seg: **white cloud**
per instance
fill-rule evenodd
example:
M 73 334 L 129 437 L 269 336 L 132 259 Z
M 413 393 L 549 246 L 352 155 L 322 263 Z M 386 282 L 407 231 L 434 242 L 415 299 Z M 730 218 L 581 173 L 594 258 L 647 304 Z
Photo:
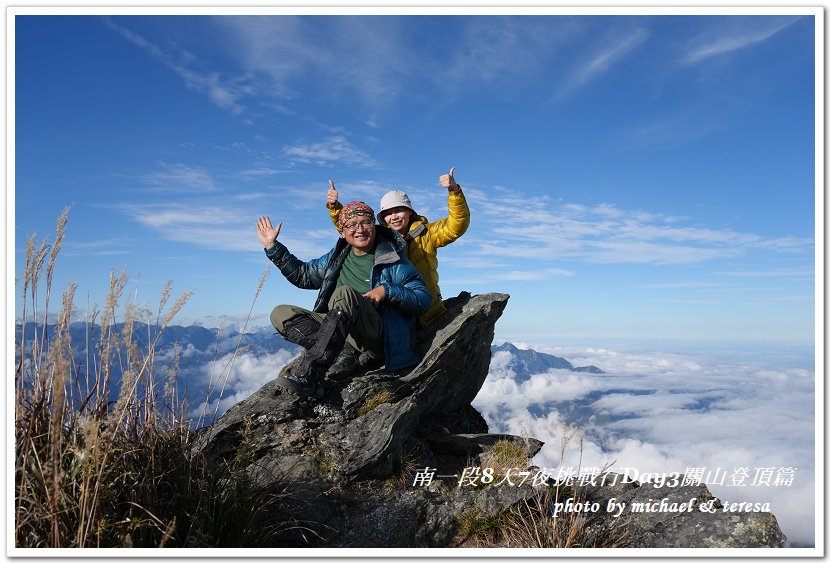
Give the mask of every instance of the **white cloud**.
M 117 207 L 133 220 L 156 231 L 166 239 L 185 244 L 195 245 L 217 251 L 246 252 L 256 252 L 261 246 L 257 239 L 256 230 L 257 210 L 231 206 L 226 203 L 208 204 L 166 203 L 148 203 L 146 204 L 123 204 Z M 333 245 L 336 238 L 333 232 L 324 240 L 316 236 L 309 236 L 304 232 L 293 231 L 284 225 L 278 239 L 293 253 L 303 259 L 315 258 L 327 252 Z M 274 222 L 282 221 L 282 217 L 274 217 Z
M 598 365 L 606 374 L 584 374 L 553 370 L 545 374 L 534 374 L 525 383 L 517 383 L 508 352 L 494 354 L 489 375 L 474 403 L 490 424 L 492 432 L 506 432 L 538 438 L 546 444 L 534 460 L 537 465 L 554 468 L 560 464 L 562 438 L 572 432 L 567 425 L 575 422 L 585 437 L 572 439 L 566 451 L 563 466 L 604 467 L 611 463 L 616 471 L 628 467 L 643 472 L 684 472 L 687 468 L 704 467 L 709 471 L 734 472 L 735 467 L 766 468 L 798 467 L 792 486 L 729 486 L 729 482 L 709 485 L 714 494 L 728 501 L 768 502 L 790 540 L 812 543 L 815 468 L 814 417 L 815 383 L 813 371 L 763 364 L 716 361 L 700 355 L 631 352 L 588 348 L 571 350 L 568 359 L 575 365 Z
M 601 43 L 602 50 L 593 54 L 590 59 L 581 61 L 577 65 L 575 70 L 566 78 L 566 82 L 557 96 L 560 98 L 578 89 L 590 81 L 608 72 L 614 64 L 645 42 L 649 33 L 643 29 L 635 29 L 624 36 L 611 38 Z
M 187 87 L 204 94 L 217 106 L 237 114 L 242 113 L 244 107 L 241 103 L 242 98 L 253 95 L 255 91 L 248 78 L 243 76 L 223 76 L 220 72 L 208 69 L 203 61 L 198 60 L 193 54 L 179 50 L 172 54 L 138 34 L 124 27 L 117 25 L 109 18 L 104 18 L 104 22 L 130 42 L 148 53 L 154 58 L 166 66 L 181 78 Z
M 177 203 L 158 203 L 156 204 L 125 204 L 120 206 L 121 210 L 129 215 L 135 221 L 157 231 L 169 240 L 224 250 L 240 251 L 256 249 L 255 219 L 227 207 L 206 205 L 194 206 Z
M 328 188 L 327 180 L 317 184 L 296 186 L 283 188 L 286 197 L 290 198 L 293 206 L 298 209 L 312 209 L 319 218 L 327 218 L 328 214 L 325 204 Z M 382 195 L 392 189 L 373 181 L 351 182 L 338 182 L 336 175 L 332 175 L 338 194 L 338 200 L 343 204 L 355 200 L 363 200 L 376 210 Z
M 725 476 L 739 467 L 750 467 L 750 477 L 764 468 L 798 467 L 791 486 L 731 486 L 729 481 L 708 484 L 714 495 L 731 502 L 768 502 L 790 540 L 812 543 L 814 483 L 814 373 L 808 370 L 753 363 L 731 363 L 683 354 L 626 352 L 602 348 L 575 348 L 567 359 L 576 365 L 594 364 L 606 371 L 604 375 L 555 370 L 533 375 L 521 383 L 511 365 L 512 353 L 502 351 L 493 355 L 487 380 L 473 403 L 489 423 L 491 431 L 534 437 L 546 443 L 534 460 L 539 467 L 610 467 L 618 472 L 628 468 L 641 472 L 683 472 L 694 467 Z M 240 355 L 230 364 L 231 353 L 200 369 L 204 380 L 212 379 L 218 388 L 225 387 L 220 400 L 215 395 L 192 412 L 196 417 L 202 408 L 222 413 L 275 377 L 294 355 L 286 350 L 268 356 Z M 231 350 L 233 342 L 219 348 Z
M 466 236 L 466 241 L 471 247 L 464 258 L 468 263 L 490 264 L 494 256 L 531 259 L 537 264 L 544 264 L 546 260 L 569 259 L 610 264 L 692 264 L 744 255 L 753 251 L 795 253 L 813 253 L 813 239 L 793 237 L 766 238 L 755 234 L 695 225 L 683 225 L 690 220 L 677 216 L 622 209 L 611 203 L 604 203 L 592 206 L 553 201 L 543 196 L 536 206 L 527 206 L 527 198 L 518 193 L 506 190 L 499 193 L 498 201 L 473 190 L 468 196 L 477 211 L 477 220 Z M 511 208 L 511 213 L 505 215 L 504 208 Z M 538 274 L 524 274 L 525 278 Z
M 210 414 L 214 409 L 218 409 L 216 416 L 220 416 L 230 407 L 254 393 L 269 381 L 275 379 L 284 366 L 290 362 L 296 354 L 286 350 L 281 350 L 275 353 L 258 356 L 250 354 L 242 354 L 235 357 L 233 351 L 214 362 L 205 365 L 200 368 L 202 376 L 206 381 L 210 381 L 214 390 L 209 398 L 192 410 L 192 416 L 197 417 L 203 412 Z
M 159 164 L 163 170 L 145 175 L 143 179 L 147 184 L 157 187 L 166 192 L 215 192 L 216 188 L 212 177 L 207 171 L 199 167 L 191 167 L 181 163 L 172 164 L 161 162 Z
M 120 247 L 123 243 L 123 240 L 117 239 L 107 239 L 95 241 L 66 241 L 62 243 L 61 253 L 66 256 L 98 256 L 126 254 L 130 252 Z
M 339 163 L 368 168 L 377 166 L 376 162 L 365 153 L 359 150 L 343 136 L 335 136 L 317 143 L 289 146 L 283 147 L 283 153 L 289 158 L 298 162 L 309 163 L 326 166 L 335 163 Z
M 712 113 L 711 103 L 707 104 L 696 104 L 679 110 L 667 116 L 659 116 L 646 119 L 626 132 L 624 139 L 625 144 L 628 149 L 656 148 L 661 151 L 671 149 L 690 142 L 702 139 L 729 127 L 729 123 L 722 115 Z
M 748 271 L 714 272 L 715 275 L 744 278 L 743 277 L 755 278 L 764 277 L 794 277 L 813 278 L 815 274 L 815 270 L 808 270 L 806 269 L 799 268 L 795 269 L 789 269 L 758 271 L 760 270 Z
M 735 287 L 733 284 L 698 281 L 689 281 L 685 282 L 660 283 L 644 284 L 639 287 L 645 289 L 687 289 L 710 288 L 718 288 L 718 289 Z
M 726 19 L 720 21 L 728 22 L 722 29 L 714 31 L 709 30 L 706 34 L 696 39 L 683 59 L 684 64 L 694 64 L 718 55 L 743 49 L 760 43 L 770 38 L 799 19 L 800 18 L 743 18 L 730 20 Z
M 266 177 L 287 172 L 286 170 L 272 168 L 270 167 L 256 167 L 258 168 L 253 168 L 242 171 L 240 175 L 245 178 L 255 178 Z
M 506 76 L 526 76 L 549 62 L 557 47 L 572 37 L 578 26 L 573 19 L 557 19 L 556 33 L 550 32 L 553 20 L 549 18 L 490 17 L 469 18 L 465 25 L 459 26 L 459 32 L 452 37 L 453 44 L 452 57 L 447 68 L 436 74 L 445 88 L 456 89 L 463 84 L 498 81 L 503 81 Z M 453 80 L 443 80 L 450 76 Z
M 235 56 L 248 74 L 265 82 L 268 88 L 281 98 L 290 98 L 298 96 L 324 96 L 329 100 L 338 98 L 344 90 L 355 93 L 369 106 L 386 104 L 396 99 L 400 93 L 405 92 L 404 81 L 420 64 L 400 65 L 401 60 L 411 59 L 411 53 L 405 48 L 400 19 L 393 17 L 341 17 L 319 18 L 281 16 L 277 17 L 218 17 L 213 20 L 231 40 L 228 51 L 229 55 Z M 316 84 L 314 90 L 303 90 L 308 80 Z
M 554 268 L 533 271 L 527 270 L 514 270 L 502 273 L 495 273 L 487 277 L 487 279 L 478 281 L 496 280 L 515 281 L 533 281 L 546 280 L 552 277 L 569 277 L 574 274 L 570 271 Z

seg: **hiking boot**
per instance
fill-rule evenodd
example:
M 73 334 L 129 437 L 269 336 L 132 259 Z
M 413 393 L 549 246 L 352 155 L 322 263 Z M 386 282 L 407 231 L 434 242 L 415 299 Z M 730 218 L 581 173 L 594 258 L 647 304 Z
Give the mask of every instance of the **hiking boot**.
M 288 341 L 301 346 L 307 350 L 314 346 L 320 326 L 320 322 L 306 315 L 301 314 L 292 317 L 283 323 L 284 330 L 283 337 Z
M 315 344 L 307 351 L 294 371 L 278 380 L 280 386 L 302 397 L 308 396 L 313 393 L 319 397 L 326 371 L 330 368 L 342 350 L 346 340 L 350 320 L 347 314 L 339 310 L 335 310 L 328 313 L 319 327 Z
M 323 387 L 318 382 L 309 380 L 309 378 L 301 376 L 300 372 L 295 373 L 293 370 L 287 370 L 279 376 L 276 383 L 278 387 L 295 395 L 302 399 L 313 395 L 316 398 L 322 398 L 324 391 Z
M 326 373 L 326 377 L 334 381 L 342 381 L 353 373 L 360 365 L 359 360 L 360 354 L 352 345 L 347 342 L 333 364 Z

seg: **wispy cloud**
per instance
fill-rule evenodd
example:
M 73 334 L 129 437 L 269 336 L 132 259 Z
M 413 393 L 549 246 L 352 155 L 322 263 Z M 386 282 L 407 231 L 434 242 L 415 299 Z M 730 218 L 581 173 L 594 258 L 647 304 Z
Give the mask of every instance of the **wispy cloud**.
M 343 136 L 334 136 L 318 143 L 300 144 L 283 147 L 283 153 L 290 159 L 298 162 L 309 163 L 325 166 L 336 164 L 344 164 L 366 168 L 376 167 L 377 163 L 367 154 L 356 147 Z
M 166 66 L 182 79 L 187 87 L 204 94 L 218 107 L 229 110 L 237 114 L 242 113 L 245 109 L 240 100 L 257 92 L 251 83 L 249 77 L 243 76 L 226 76 L 218 71 L 210 69 L 205 62 L 200 60 L 193 54 L 179 49 L 175 49 L 169 52 L 137 33 L 115 23 L 112 19 L 107 17 L 102 19 L 106 24 L 127 40 L 149 54 L 155 59 Z
M 756 278 L 763 277 L 767 278 L 794 277 L 800 277 L 811 278 L 815 276 L 815 271 L 799 268 L 793 269 L 767 270 L 737 271 L 730 271 L 714 272 L 715 275 L 743 278 Z
M 721 28 L 707 33 L 699 37 L 689 46 L 688 51 L 681 61 L 685 64 L 694 64 L 719 55 L 747 48 L 765 41 L 773 36 L 799 19 L 799 17 L 775 18 L 759 17 L 757 18 L 737 18 L 720 20 L 727 23 Z
M 546 65 L 555 54 L 557 47 L 566 43 L 573 37 L 579 26 L 574 18 L 523 18 L 490 16 L 471 18 L 458 27 L 458 33 L 452 36 L 453 47 L 451 59 L 448 68 L 443 68 L 435 75 L 445 88 L 455 89 L 471 83 L 503 81 L 506 76 L 527 78 L 529 74 Z
M 396 17 L 306 17 L 281 16 L 277 17 L 218 17 L 213 19 L 231 39 L 232 45 L 228 55 L 235 56 L 248 74 L 262 79 L 283 98 L 312 94 L 303 90 L 308 80 L 326 86 L 317 92 L 331 99 L 337 98 L 343 90 L 356 95 L 368 105 L 387 105 L 405 91 L 406 76 L 420 65 L 401 64 L 402 60 L 411 60 L 414 54 L 405 48 L 402 20 Z
M 658 283 L 652 284 L 644 284 L 639 287 L 646 289 L 689 289 L 712 288 L 716 288 L 720 289 L 725 288 L 734 287 L 734 284 L 712 282 L 700 281 L 688 281 L 686 282 Z
M 475 203 L 480 223 L 486 223 L 487 238 L 483 240 L 468 240 L 479 247 L 482 258 L 497 256 L 533 259 L 543 263 L 547 260 L 573 259 L 603 263 L 654 264 L 688 264 L 738 256 L 754 251 L 769 251 L 802 254 L 813 252 L 813 242 L 810 238 L 788 237 L 769 238 L 751 233 L 743 233 L 728 229 L 715 229 L 703 226 L 686 226 L 689 220 L 681 217 L 623 209 L 608 203 L 592 206 L 556 202 L 544 197 L 533 206 L 527 206 L 527 197 L 505 190 L 499 193 L 498 201 L 474 192 L 468 195 Z M 512 213 L 503 213 L 507 207 Z
M 324 206 L 329 186 L 326 180 L 322 180 L 318 183 L 289 186 L 282 188 L 283 197 L 290 198 L 293 207 L 298 210 L 313 210 L 318 219 L 327 218 L 328 214 Z M 337 180 L 336 169 L 331 175 L 338 192 L 338 198 L 341 203 L 357 200 L 364 201 L 376 210 L 382 195 L 392 189 L 378 182 L 372 181 L 342 182 Z
M 251 179 L 256 178 L 268 177 L 289 172 L 288 170 L 272 168 L 263 166 L 254 168 L 247 169 L 240 172 L 240 176 Z
M 496 272 L 478 281 L 490 281 L 494 280 L 509 281 L 535 281 L 548 280 L 555 277 L 571 277 L 574 273 L 567 270 L 556 268 L 546 268 L 535 270 L 512 270 L 504 272 Z
M 210 249 L 214 251 L 245 252 L 256 252 L 261 246 L 257 240 L 255 225 L 257 214 L 256 210 L 231 206 L 226 203 L 204 204 L 172 203 L 143 203 L 141 204 L 121 204 L 118 209 L 140 224 L 155 231 L 165 239 L 188 245 L 193 245 Z M 324 242 L 315 237 L 310 237 L 305 231 L 292 233 L 290 229 L 283 228 L 279 238 L 293 253 L 307 258 L 319 256 L 329 249 L 335 237 L 331 236 Z M 274 222 L 282 221 L 283 217 L 274 217 Z
M 245 215 L 223 206 L 194 205 L 162 203 L 156 204 L 125 204 L 120 206 L 121 210 L 129 215 L 131 219 L 156 231 L 169 240 L 222 250 L 238 251 L 255 249 L 254 224 L 250 216 Z
M 640 149 L 648 147 L 657 147 L 661 150 L 669 150 L 682 145 L 705 138 L 730 127 L 729 120 L 720 113 L 714 113 L 710 104 L 685 108 L 670 115 L 647 119 L 623 134 L 622 141 L 628 149 Z
M 614 64 L 621 60 L 636 48 L 645 42 L 648 37 L 648 32 L 644 29 L 636 29 L 621 37 L 605 42 L 601 51 L 594 53 L 592 57 L 579 63 L 579 67 L 570 74 L 559 94 L 560 97 L 570 93 L 612 69 Z
M 568 278 L 574 275 L 573 271 L 558 268 L 524 269 L 506 269 L 504 263 L 497 260 L 487 261 L 475 258 L 467 259 L 462 257 L 457 259 L 453 257 L 450 262 L 455 269 L 450 276 L 441 278 L 441 287 L 455 287 L 468 288 L 475 285 L 488 284 L 495 282 L 542 282 L 549 281 L 555 278 Z M 473 276 L 463 275 L 463 269 L 471 269 L 482 270 Z
M 245 314 L 229 315 L 215 315 L 209 314 L 199 318 L 199 322 L 194 324 L 217 327 L 241 327 L 247 323 L 250 326 L 266 323 L 269 323 L 269 316 L 265 313 L 258 313 L 249 315 Z
M 217 191 L 213 178 L 206 170 L 200 167 L 193 167 L 180 163 L 170 163 L 160 162 L 161 171 L 149 173 L 143 176 L 142 180 L 147 184 L 165 192 L 213 192 Z
M 107 239 L 95 241 L 73 241 L 69 240 L 63 243 L 61 254 L 68 256 L 99 256 L 127 254 L 129 251 L 120 246 L 124 241 L 113 239 Z
M 815 303 L 815 296 L 812 294 L 802 294 L 800 295 L 785 295 L 770 297 L 766 299 L 748 302 L 748 304 L 755 305 L 768 305 L 771 303 Z
M 576 36 L 578 18 L 552 17 L 524 18 L 495 16 L 454 18 L 438 17 L 418 18 L 391 16 L 340 16 L 332 17 L 276 16 L 272 17 L 216 16 L 210 22 L 219 28 L 224 54 L 239 69 L 233 73 L 223 73 L 208 67 L 191 54 L 180 49 L 168 52 L 136 33 L 109 21 L 109 25 L 127 39 L 176 72 L 188 86 L 206 93 L 218 105 L 240 114 L 245 110 L 244 101 L 260 97 L 282 113 L 297 114 L 290 106 L 295 99 L 335 102 L 354 99 L 365 113 L 363 120 L 371 127 L 378 127 L 386 110 L 404 99 L 438 104 L 482 83 L 503 82 L 507 76 L 517 85 L 526 86 L 536 82 L 539 67 L 547 66 L 559 46 L 565 45 Z M 452 50 L 415 48 L 425 41 L 453 45 Z M 430 94 L 437 89 L 441 97 Z M 300 118 L 314 120 L 313 115 Z

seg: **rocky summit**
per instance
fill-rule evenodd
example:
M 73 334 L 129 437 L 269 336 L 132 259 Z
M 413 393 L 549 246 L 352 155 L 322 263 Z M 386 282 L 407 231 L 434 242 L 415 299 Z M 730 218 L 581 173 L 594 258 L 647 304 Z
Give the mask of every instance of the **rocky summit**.
M 417 336 L 422 362 L 403 373 L 391 373 L 370 364 L 359 367 L 347 377 L 328 378 L 322 399 L 300 399 L 276 387 L 274 379 L 246 399 L 236 404 L 200 435 L 198 449 L 216 469 L 245 462 L 243 470 L 263 492 L 279 486 L 290 495 L 291 503 L 280 505 L 291 512 L 295 523 L 274 547 L 305 545 L 313 547 L 448 547 L 474 545 L 484 537 L 490 538 L 486 545 L 536 547 L 518 540 L 533 511 L 548 519 L 560 502 L 559 515 L 583 531 L 582 540 L 562 544 L 577 547 L 780 547 L 785 540 L 772 514 L 766 512 L 730 513 L 716 510 L 719 504 L 704 486 L 667 490 L 630 483 L 599 484 L 583 487 L 566 486 L 541 477 L 529 462 L 544 444 L 531 437 L 489 433 L 487 423 L 471 405 L 488 375 L 495 324 L 507 305 L 509 295 L 494 293 L 473 296 L 466 292 L 445 301 L 447 312 Z M 627 503 L 617 518 L 608 505 L 610 500 Z M 694 509 L 680 511 L 680 498 Z M 715 508 L 701 513 L 701 505 Z

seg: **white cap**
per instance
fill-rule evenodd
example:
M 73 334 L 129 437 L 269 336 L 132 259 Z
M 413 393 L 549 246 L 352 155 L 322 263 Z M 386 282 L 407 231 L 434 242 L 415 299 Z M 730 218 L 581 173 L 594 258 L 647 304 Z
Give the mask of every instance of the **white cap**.
M 408 208 L 414 212 L 411 202 L 407 194 L 401 191 L 395 190 L 386 193 L 382 198 L 380 204 L 380 210 L 378 214 L 380 216 L 386 211 L 395 207 L 399 207 L 400 206 Z

